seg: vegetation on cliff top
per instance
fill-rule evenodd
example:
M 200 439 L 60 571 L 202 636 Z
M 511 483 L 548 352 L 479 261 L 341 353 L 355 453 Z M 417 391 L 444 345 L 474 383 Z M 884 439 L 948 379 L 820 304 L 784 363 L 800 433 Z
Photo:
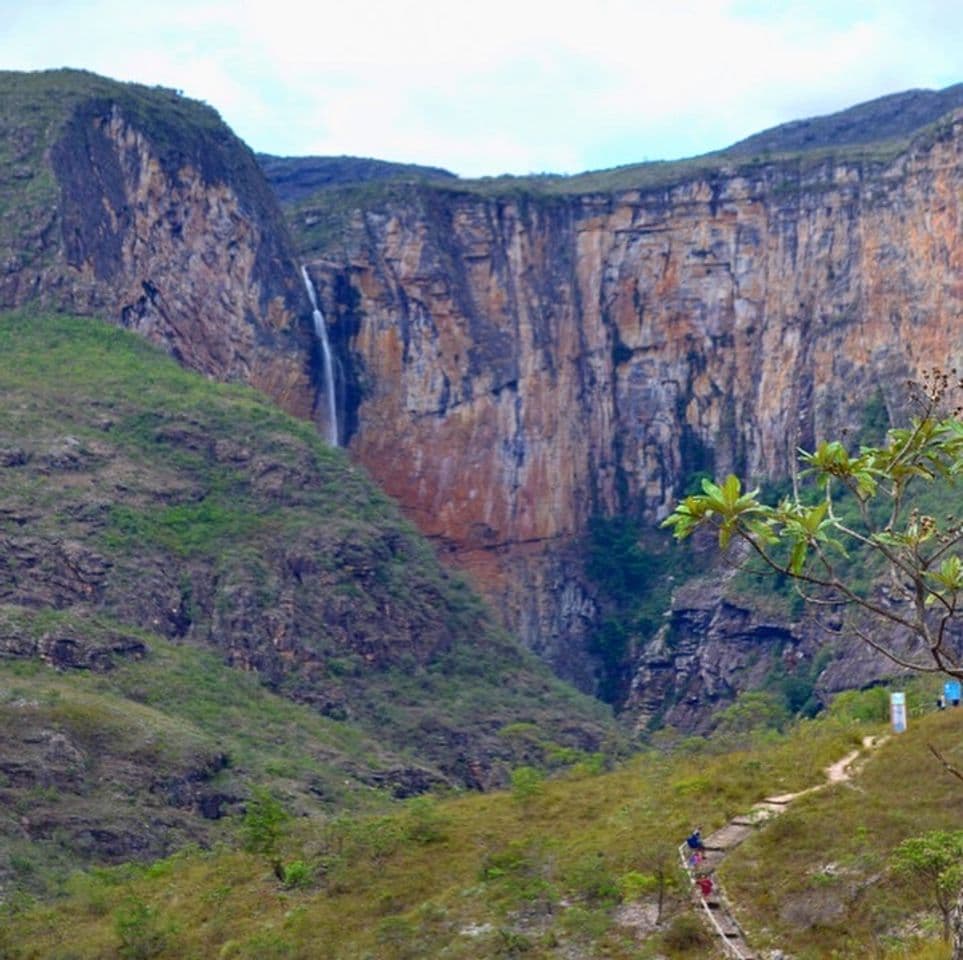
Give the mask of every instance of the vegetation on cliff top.
M 753 135 L 726 148 L 725 153 L 755 155 L 766 152 L 785 152 L 905 141 L 918 131 L 963 106 L 963 84 L 957 84 L 941 90 L 909 90 L 877 98 L 831 114 L 791 121 Z
M 266 176 L 282 203 L 296 202 L 324 188 L 388 180 L 457 179 L 456 175 L 440 168 L 350 156 L 328 157 L 281 157 L 258 153 L 257 159 Z
M 584 205 L 588 214 L 609 209 L 614 195 L 632 192 L 655 193 L 666 198 L 670 191 L 700 182 L 716 184 L 743 177 L 758 194 L 771 196 L 774 202 L 783 203 L 807 189 L 822 190 L 833 167 L 844 163 L 858 169 L 861 178 L 876 176 L 907 149 L 910 140 L 899 140 L 839 147 L 820 147 L 802 152 L 767 152 L 749 157 L 722 152 L 672 161 L 654 161 L 568 176 L 546 174 L 525 176 L 508 175 L 471 180 L 430 178 L 382 180 L 331 186 L 283 204 L 297 247 L 305 255 L 339 249 L 349 232 L 353 217 L 364 211 L 416 210 L 433 200 L 450 204 L 480 200 L 566 206 L 574 202 Z M 941 135 L 946 125 L 939 121 L 917 135 L 920 140 Z
M 58 249 L 48 235 L 55 225 L 61 189 L 50 165 L 53 147 L 65 136 L 72 122 L 88 123 L 95 118 L 106 118 L 115 109 L 144 136 L 164 169 L 173 174 L 190 164 L 209 182 L 227 182 L 260 219 L 277 217 L 275 202 L 251 151 L 236 137 L 211 106 L 185 97 L 173 89 L 118 82 L 83 70 L 63 69 L 34 72 L 0 71 L 0 259 L 9 259 L 23 266 Z
M 433 193 L 450 200 L 483 198 L 544 204 L 579 197 L 583 203 L 605 203 L 608 193 L 664 191 L 699 181 L 714 183 L 743 176 L 761 192 L 781 202 L 809 186 L 816 187 L 829 168 L 841 163 L 853 166 L 864 176 L 876 176 L 913 144 L 923 145 L 946 133 L 948 115 L 963 104 L 963 84 L 940 91 L 911 91 L 874 100 L 831 115 L 792 122 L 762 132 L 719 151 L 694 157 L 667 161 L 648 161 L 572 175 L 543 174 L 490 176 L 476 179 L 444 178 L 429 170 L 400 169 L 391 178 L 380 168 L 377 178 L 313 186 L 306 180 L 303 189 L 292 190 L 287 182 L 279 194 L 301 251 L 307 253 L 337 248 L 346 235 L 353 215 L 362 210 L 385 210 L 399 205 L 423 207 L 425 194 Z
M 8 173 L 3 185 L 10 186 L 41 174 L 45 153 L 58 138 L 77 107 L 88 102 L 117 107 L 151 142 L 165 166 L 174 169 L 186 162 L 206 170 L 211 162 L 223 161 L 226 155 L 219 148 L 227 146 L 233 154 L 238 146 L 253 169 L 257 169 L 252 153 L 235 137 L 214 108 L 202 102 L 185 97 L 175 89 L 115 81 L 83 70 L 61 69 L 33 72 L 0 71 L 0 162 L 0 168 Z M 218 175 L 221 180 L 237 177 L 238 169 L 224 168 Z

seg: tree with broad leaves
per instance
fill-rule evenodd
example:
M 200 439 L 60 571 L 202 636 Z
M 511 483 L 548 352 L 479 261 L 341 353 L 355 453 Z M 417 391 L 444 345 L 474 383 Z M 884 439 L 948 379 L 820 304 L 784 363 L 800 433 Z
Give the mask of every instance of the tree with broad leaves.
M 944 940 L 949 941 L 951 933 L 951 914 L 955 898 L 963 880 L 963 831 L 932 831 L 923 835 L 906 839 L 896 847 L 890 858 L 891 867 L 897 873 L 922 884 L 940 913 Z
M 934 368 L 913 391 L 919 412 L 906 427 L 890 428 L 883 443 L 851 452 L 841 440 L 823 441 L 812 451 L 799 451 L 802 470 L 794 479 L 792 494 L 773 504 L 763 503 L 758 489 L 745 490 L 736 475 L 719 482 L 703 480 L 701 493 L 685 497 L 663 523 L 680 541 L 705 528 L 716 529 L 721 550 L 737 543 L 764 568 L 788 577 L 807 601 L 819 607 L 829 605 L 848 614 L 843 628 L 903 668 L 963 679 L 963 649 L 959 629 L 963 614 L 963 520 L 954 514 L 939 516 L 920 507 L 954 488 L 963 470 L 963 408 L 949 409 L 950 394 L 963 388 L 963 380 Z M 950 913 L 954 941 L 953 960 L 963 960 L 963 893 Z M 963 780 L 963 774 L 930 747 L 947 771 Z
M 702 493 L 685 497 L 663 523 L 680 540 L 705 527 L 716 527 L 721 549 L 741 540 L 764 566 L 795 581 L 804 598 L 816 604 L 841 606 L 892 625 L 894 639 L 888 640 L 865 628 L 865 616 L 847 625 L 856 636 L 905 668 L 963 678 L 963 656 L 950 628 L 963 612 L 963 522 L 954 514 L 941 518 L 919 511 L 915 496 L 923 486 L 953 486 L 963 471 L 963 423 L 958 412 L 940 414 L 949 387 L 948 376 L 935 373 L 925 379 L 921 393 L 923 411 L 908 427 L 891 429 L 881 446 L 862 446 L 858 453 L 850 453 L 842 441 L 823 441 L 813 452 L 799 451 L 804 471 L 796 478 L 793 494 L 772 506 L 759 500 L 759 489 L 744 491 L 738 478 L 730 474 L 721 484 L 703 479 Z M 883 581 L 854 575 L 853 558 L 879 571 Z

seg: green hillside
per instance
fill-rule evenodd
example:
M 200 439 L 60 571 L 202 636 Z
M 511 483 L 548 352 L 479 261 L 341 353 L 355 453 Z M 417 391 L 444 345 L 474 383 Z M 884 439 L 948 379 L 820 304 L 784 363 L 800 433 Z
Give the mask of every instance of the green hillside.
M 335 157 L 281 157 L 257 153 L 258 162 L 281 203 L 294 202 L 329 187 L 383 180 L 458 179 L 455 175 L 440 168 L 384 161 L 375 159 L 345 156 Z
M 223 835 L 223 816 L 241 811 L 255 784 L 268 784 L 296 814 L 378 807 L 433 787 L 487 789 L 505 782 L 513 764 L 558 755 L 570 762 L 612 740 L 615 728 L 603 707 L 572 692 L 494 625 L 485 606 L 465 584 L 441 569 L 430 547 L 357 467 L 318 438 L 312 426 L 286 416 L 248 388 L 215 384 L 185 371 L 142 339 L 96 321 L 9 313 L 0 322 L 0 891 L 47 890 L 75 863 L 152 859 L 192 840 L 207 845 Z M 524 743 L 503 733 L 510 724 L 532 724 L 539 734 Z
M 678 870 L 676 846 L 696 822 L 707 834 L 763 797 L 825 783 L 823 769 L 883 726 L 876 719 L 886 699 L 875 691 L 843 699 L 830 717 L 802 722 L 785 735 L 759 734 L 713 741 L 682 741 L 666 752 L 647 751 L 608 774 L 584 764 L 548 782 L 517 772 L 511 792 L 411 801 L 395 815 L 286 820 L 260 849 L 185 853 L 149 866 L 74 876 L 66 898 L 51 906 L 24 902 L 7 909 L 0 943 L 9 958 L 204 957 L 259 958 L 500 958 L 610 957 L 619 960 L 724 956 L 692 910 L 688 884 Z M 909 733 L 864 754 L 851 780 L 804 796 L 734 851 L 717 872 L 758 956 L 775 949 L 802 960 L 832 957 L 937 960 L 949 955 L 938 942 L 938 925 L 924 886 L 899 878 L 890 867 L 892 851 L 901 840 L 934 828 L 956 829 L 963 799 L 958 781 L 942 772 L 924 748 L 933 741 L 958 765 L 960 711 L 921 717 L 919 704 Z M 662 922 L 655 922 L 660 886 L 664 896 Z

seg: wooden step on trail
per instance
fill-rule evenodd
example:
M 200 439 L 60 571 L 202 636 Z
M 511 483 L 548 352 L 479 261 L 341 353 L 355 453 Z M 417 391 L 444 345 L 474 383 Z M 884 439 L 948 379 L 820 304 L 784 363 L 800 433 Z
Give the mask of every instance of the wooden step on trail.
M 721 849 L 706 849 L 703 854 L 703 861 L 696 870 L 712 873 L 725 857 L 725 851 Z
M 766 817 L 770 817 L 783 812 L 786 808 L 786 804 L 779 803 L 763 800 L 752 807 L 750 814 L 758 813 Z
M 786 794 L 764 798 L 763 803 L 774 805 L 781 808 L 784 808 L 800 795 L 797 793 L 793 793 L 791 794 Z
M 741 930 L 729 916 L 719 918 L 719 932 L 730 941 L 734 939 L 742 938 L 743 935 Z
M 728 851 L 740 844 L 754 832 L 754 827 L 750 825 L 739 824 L 733 820 L 703 840 L 704 844 L 708 851 Z
M 732 819 L 731 823 L 744 826 L 757 827 L 782 811 L 784 808 L 778 805 L 756 804 L 748 813 L 736 816 Z

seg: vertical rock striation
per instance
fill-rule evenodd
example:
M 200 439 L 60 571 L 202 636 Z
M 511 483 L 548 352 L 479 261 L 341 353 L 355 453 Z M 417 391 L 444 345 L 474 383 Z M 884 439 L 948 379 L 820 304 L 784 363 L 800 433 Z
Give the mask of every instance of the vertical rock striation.
M 0 256 L 0 309 L 31 303 L 62 311 L 100 316 L 133 329 L 165 347 L 188 367 L 221 379 L 246 381 L 266 391 L 292 412 L 308 415 L 312 408 L 310 316 L 284 220 L 250 150 L 233 135 L 213 110 L 168 90 L 116 83 L 74 70 L 34 74 L 0 74 L 0 155 L 13 163 L 0 178 Z
M 963 119 L 951 116 L 893 155 L 730 161 L 655 187 L 600 192 L 490 196 L 434 185 L 411 186 L 352 214 L 342 250 L 318 249 L 308 257 L 336 337 L 350 356 L 358 388 L 352 450 L 427 533 L 441 542 L 499 604 L 507 622 L 569 678 L 590 686 L 591 664 L 579 649 L 596 612 L 572 548 L 595 510 L 660 518 L 691 474 L 703 469 L 755 478 L 785 475 L 796 447 L 859 425 L 867 402 L 879 387 L 890 410 L 903 402 L 902 380 L 931 364 L 954 366 L 961 358 Z M 306 237 L 319 212 L 302 205 L 293 218 Z
M 431 170 L 423 183 L 353 183 L 354 160 L 312 164 L 312 176 L 345 181 L 309 201 L 290 182 L 291 220 L 302 239 L 297 258 L 277 205 L 252 153 L 231 134 L 214 111 L 168 90 L 118 84 L 77 71 L 0 75 L 0 310 L 29 304 L 109 318 L 163 345 L 186 365 L 220 379 L 248 381 L 300 416 L 314 416 L 321 361 L 297 261 L 304 258 L 329 323 L 341 428 L 351 450 L 428 535 L 476 580 L 527 644 L 585 690 L 597 684 L 587 642 L 600 616 L 578 544 L 593 513 L 623 513 L 655 521 L 699 470 L 769 478 L 786 473 L 797 447 L 860 425 L 867 402 L 880 391 L 891 412 L 903 402 L 902 380 L 929 365 L 957 365 L 961 355 L 963 120 L 952 113 L 900 149 L 821 150 L 767 160 L 771 136 L 728 157 L 552 182 L 468 185 Z M 347 224 L 335 239 L 332 222 Z

